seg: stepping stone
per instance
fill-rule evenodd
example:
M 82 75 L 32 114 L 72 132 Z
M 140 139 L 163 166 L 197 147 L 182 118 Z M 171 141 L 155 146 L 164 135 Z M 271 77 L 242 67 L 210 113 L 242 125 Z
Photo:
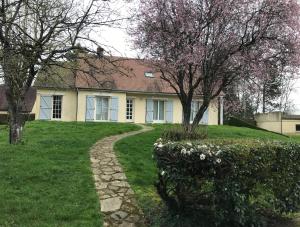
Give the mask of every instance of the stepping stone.
M 120 225 L 118 226 L 120 227 L 137 227 L 134 223 L 124 222 Z
M 128 216 L 128 213 L 127 213 L 123 211 L 116 211 L 118 212 L 114 212 L 111 216 L 113 219 L 118 221 L 124 219 Z
M 101 207 L 101 211 L 104 212 L 110 212 L 114 211 L 119 210 L 122 204 L 122 201 L 120 197 L 114 197 L 116 198 L 112 198 L 101 200 L 100 201 Z
M 129 187 L 129 184 L 127 182 L 123 181 L 114 181 L 110 182 L 111 185 L 119 187 Z
M 103 175 L 102 174 L 101 179 L 108 181 L 113 177 L 110 175 Z
M 125 174 L 123 173 L 115 173 L 114 175 L 113 173 L 113 178 L 117 180 L 125 180 L 126 178 Z

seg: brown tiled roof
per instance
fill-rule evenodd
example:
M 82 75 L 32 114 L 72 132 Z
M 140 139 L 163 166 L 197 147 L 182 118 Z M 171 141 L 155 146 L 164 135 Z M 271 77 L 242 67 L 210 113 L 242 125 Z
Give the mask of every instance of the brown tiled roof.
M 25 101 L 22 107 L 22 111 L 25 112 L 31 112 L 35 102 L 36 98 L 36 89 L 34 88 L 30 88 L 25 98 Z M 1 85 L 0 86 L 0 111 L 6 111 L 8 110 L 8 106 L 6 98 L 5 90 L 5 86 Z
M 98 59 L 100 58 L 79 59 L 77 66 L 75 68 L 78 70 L 73 70 L 56 66 L 51 66 L 51 73 L 47 72 L 48 73 L 43 72 L 39 74 L 34 84 L 35 87 L 42 88 L 68 88 L 91 89 L 96 89 L 118 91 L 122 91 L 146 93 L 168 93 L 175 94 L 175 91 L 171 88 L 167 82 L 163 81 L 160 77 L 161 74 L 153 67 L 152 67 L 144 61 L 137 59 L 128 59 L 117 57 L 104 58 Z M 145 72 L 153 72 L 154 78 L 146 77 Z M 76 73 L 72 72 L 76 71 Z
M 122 91 L 156 93 L 175 93 L 174 89 L 166 82 L 160 78 L 161 73 L 149 64 L 142 60 L 134 59 L 115 58 L 110 60 L 90 59 L 87 63 L 87 61 L 80 60 L 81 70 L 78 71 L 76 79 L 76 88 L 96 88 Z M 147 72 L 151 72 L 154 77 L 146 77 L 145 74 Z
M 166 81 L 161 79 L 161 71 L 152 64 L 143 60 L 138 59 L 115 57 L 102 57 L 104 58 L 92 57 L 87 58 L 85 57 L 80 59 L 72 69 L 69 67 L 61 69 L 51 67 L 51 71 L 56 73 L 43 73 L 39 75 L 35 83 L 35 86 L 41 88 L 54 88 L 58 89 L 63 88 L 94 89 L 143 93 L 153 93 L 176 94 L 175 90 Z M 151 72 L 155 77 L 146 77 L 145 72 Z M 66 62 L 65 65 L 69 65 Z
M 60 66 L 56 65 L 53 65 L 45 69 L 40 72 L 39 73 L 34 83 L 34 86 L 37 87 L 50 88 L 61 89 L 74 88 L 75 86 L 75 74 L 73 69 L 74 69 L 71 64 L 67 64 L 65 63 Z

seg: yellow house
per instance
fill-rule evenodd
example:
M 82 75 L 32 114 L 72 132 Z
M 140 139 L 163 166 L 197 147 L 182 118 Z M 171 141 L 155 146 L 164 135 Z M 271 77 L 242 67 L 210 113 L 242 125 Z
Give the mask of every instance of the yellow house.
M 97 68 L 89 66 L 85 63 L 81 63 L 80 70 L 76 70 L 76 74 L 70 70 L 63 70 L 63 76 L 59 76 L 59 81 L 57 76 L 42 76 L 38 77 L 34 85 L 37 89 L 37 98 L 33 110 L 37 119 L 44 120 L 79 121 L 92 121 L 99 122 L 103 121 L 122 122 L 145 123 L 181 123 L 183 118 L 182 115 L 182 106 L 180 101 L 174 90 L 164 81 L 160 77 L 160 73 L 155 71 L 149 66 L 136 59 L 122 59 L 122 61 L 112 64 L 103 64 L 96 61 L 93 62 L 97 64 Z M 202 124 L 214 125 L 223 124 L 223 97 L 219 97 L 212 102 L 201 121 Z M 201 96 L 197 96 L 192 103 L 192 120 L 202 101 Z
M 256 122 L 258 127 L 271 131 L 284 134 L 293 134 L 300 133 L 300 115 L 288 115 L 281 112 L 271 112 L 269 113 L 261 114 L 257 114 L 255 117 Z

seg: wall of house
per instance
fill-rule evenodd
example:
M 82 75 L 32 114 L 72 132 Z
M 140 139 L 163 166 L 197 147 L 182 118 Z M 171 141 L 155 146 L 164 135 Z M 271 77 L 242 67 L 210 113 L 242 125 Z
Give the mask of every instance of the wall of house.
M 182 114 L 183 112 L 181 103 L 178 97 L 173 95 L 149 95 L 133 94 L 127 93 L 127 97 L 133 98 L 134 102 L 134 121 L 137 123 L 145 123 L 146 109 L 146 101 L 147 99 L 151 99 L 172 100 L 173 102 L 173 123 L 181 123 L 183 118 Z M 209 125 L 217 125 L 218 123 L 218 101 L 214 100 L 211 104 L 208 109 L 209 113 L 208 122 Z
M 179 100 L 176 96 L 168 95 L 152 95 L 132 94 L 128 93 L 126 97 L 131 98 L 134 100 L 134 122 L 137 123 L 145 123 L 146 109 L 146 100 L 149 99 L 158 99 L 168 101 L 173 101 L 173 123 L 181 123 L 182 119 L 182 114 L 181 116 L 182 109 L 181 104 Z
M 281 122 L 279 121 L 275 122 L 276 121 L 272 122 L 257 122 L 257 127 L 268 130 L 269 131 L 277 132 L 278 133 L 282 133 L 281 129 L 282 125 L 281 127 Z
M 40 118 L 40 97 L 43 95 L 61 95 L 62 97 L 62 116 L 61 120 L 64 121 L 76 121 L 76 101 L 77 99 L 76 92 L 72 90 L 58 90 L 42 89 L 38 89 L 37 94 L 36 102 L 35 103 L 32 112 L 35 113 L 35 118 L 38 119 Z
M 255 117 L 255 118 L 257 125 L 257 127 L 271 131 L 279 133 L 282 133 L 281 114 L 281 112 L 270 112 L 272 113 L 258 114 Z
M 257 114 L 255 117 L 256 122 L 258 127 L 271 131 L 286 134 L 291 134 L 300 133 L 296 131 L 296 125 L 299 124 L 300 126 L 300 120 L 288 119 L 282 119 L 282 113 L 280 112 L 270 112 L 272 113 L 261 114 Z
M 213 101 L 212 101 L 208 109 L 209 113 L 208 111 L 208 125 L 218 125 L 219 114 L 218 109 L 218 101 L 217 99 Z
M 300 133 L 299 130 L 297 133 L 296 129 L 296 125 L 300 125 L 300 120 L 285 120 L 285 118 L 282 122 L 282 129 L 284 134 L 291 134 Z
M 80 121 L 85 121 L 86 117 L 86 97 L 89 96 L 99 96 L 114 97 L 118 97 L 118 121 L 121 122 L 126 122 L 126 94 L 124 93 L 106 92 L 88 91 L 79 91 L 78 98 L 78 111 L 77 120 Z
M 126 99 L 131 97 L 134 101 L 133 118 L 134 118 L 133 122 L 138 123 L 145 123 L 146 109 L 146 99 L 152 99 L 173 100 L 173 123 L 182 123 L 182 107 L 180 101 L 178 97 L 173 95 L 150 95 L 130 93 L 124 93 L 96 91 L 80 90 L 78 93 L 78 109 L 77 106 L 77 92 L 73 90 L 58 90 L 42 89 L 38 89 L 36 102 L 33 108 L 32 112 L 36 114 L 36 119 L 39 119 L 40 109 L 40 95 L 62 95 L 62 121 L 85 121 L 86 117 L 86 96 L 97 96 L 118 97 L 118 122 L 127 122 L 126 117 Z M 217 99 L 211 103 L 208 109 L 209 113 L 208 122 L 209 125 L 218 125 L 218 104 Z

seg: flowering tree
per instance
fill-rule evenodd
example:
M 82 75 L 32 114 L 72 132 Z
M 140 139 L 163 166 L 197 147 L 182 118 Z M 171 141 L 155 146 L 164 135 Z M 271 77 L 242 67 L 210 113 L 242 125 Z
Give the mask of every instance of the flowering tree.
M 24 98 L 40 70 L 44 69 L 53 65 L 58 65 L 62 66 L 68 58 L 70 52 L 79 49 L 78 42 L 85 45 L 79 48 L 89 51 L 97 46 L 97 42 L 90 37 L 90 31 L 100 26 L 112 24 L 116 19 L 111 17 L 112 11 L 110 8 L 110 3 L 106 1 L 89 0 L 85 1 L 73 0 L 59 0 L 55 1 L 41 0 L 3 0 L 0 4 L 0 63 L 2 71 L 0 79 L 3 79 L 6 89 L 6 94 L 10 120 L 10 143 L 17 143 L 21 139 L 23 123 L 24 123 L 21 111 L 24 104 Z
M 217 98 L 224 88 L 236 80 L 251 74 L 260 77 L 264 75 L 265 69 L 271 66 L 276 70 L 281 70 L 282 66 L 294 69 L 299 61 L 297 49 L 299 44 L 299 6 L 296 0 L 209 0 L 205 1 L 197 0 L 141 0 L 137 10 L 137 15 L 136 25 L 132 32 L 135 38 L 135 45 L 142 50 L 146 58 L 150 59 L 161 71 L 163 80 L 167 81 L 176 92 L 183 106 L 183 125 L 186 130 L 193 130 L 199 123 L 204 113 L 213 99 Z M 203 95 L 203 101 L 191 125 L 190 123 L 191 105 L 192 100 L 195 95 Z

